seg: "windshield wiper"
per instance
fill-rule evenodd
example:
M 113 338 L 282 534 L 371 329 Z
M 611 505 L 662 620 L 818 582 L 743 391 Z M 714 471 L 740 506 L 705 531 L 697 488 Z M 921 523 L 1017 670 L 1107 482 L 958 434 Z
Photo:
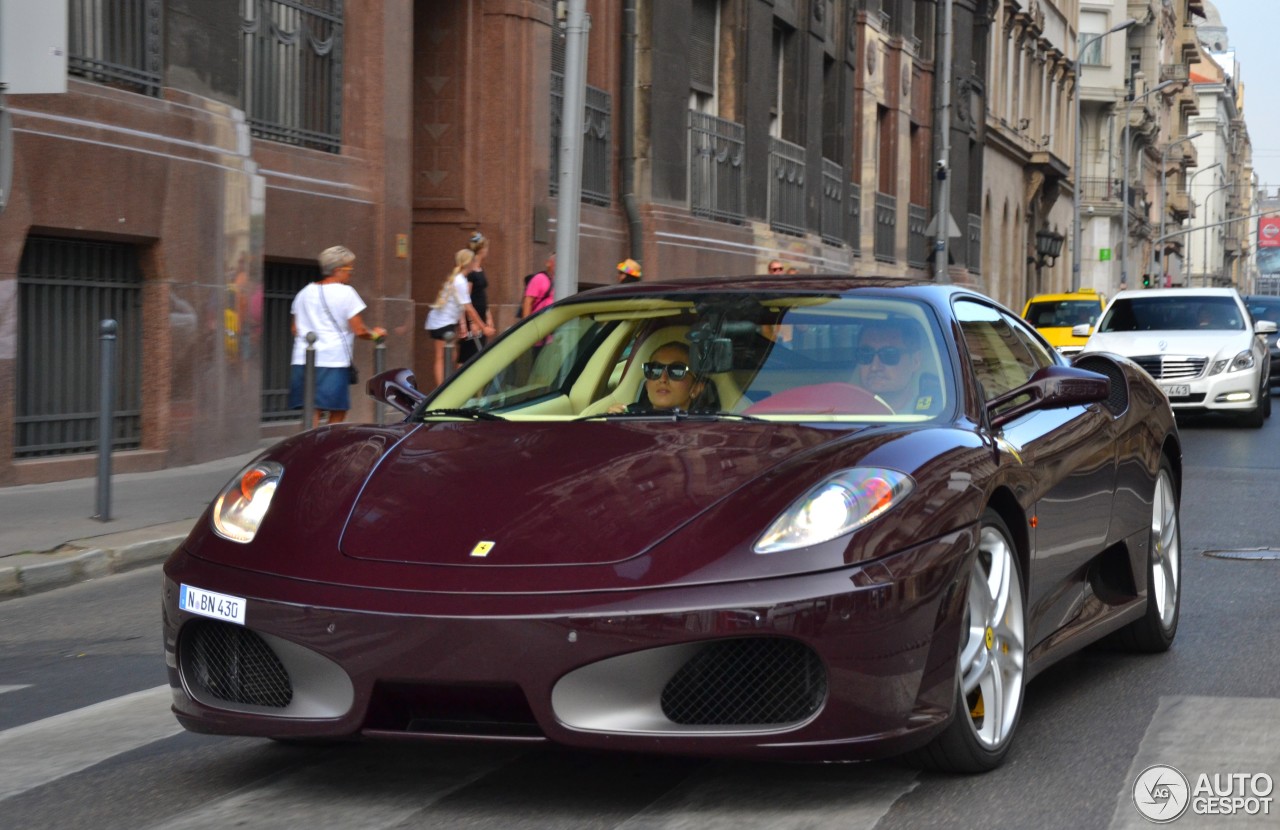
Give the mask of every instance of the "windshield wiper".
M 633 412 L 599 413 L 578 418 L 578 421 L 602 419 L 608 420 L 616 418 L 621 419 L 678 420 L 713 420 L 728 419 L 761 422 L 766 420 L 755 416 L 723 410 L 700 410 L 691 412 L 678 409 L 673 410 L 655 410 L 640 412 Z
M 465 418 L 473 420 L 496 421 L 507 421 L 501 416 L 487 411 L 472 407 L 464 408 L 442 408 L 425 410 L 417 414 L 417 419 L 424 419 L 432 417 L 446 417 Z

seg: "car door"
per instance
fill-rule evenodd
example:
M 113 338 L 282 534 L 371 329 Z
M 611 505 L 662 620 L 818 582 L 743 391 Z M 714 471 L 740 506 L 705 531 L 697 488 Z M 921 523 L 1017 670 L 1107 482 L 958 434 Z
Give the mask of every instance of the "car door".
M 1084 598 L 1083 583 L 1085 563 L 1107 544 L 1116 474 L 1112 416 L 1099 403 L 1031 412 L 1006 424 L 992 439 L 1003 456 L 1001 465 L 1012 465 L 1007 479 L 1020 489 L 1019 500 L 1034 505 L 1028 535 L 1031 542 L 1031 568 L 1026 577 L 1029 618 L 1033 623 L 1028 645 L 1033 646 L 1077 615 Z M 1024 383 L 1040 368 L 1060 362 L 1024 322 L 992 305 L 966 299 L 955 304 L 973 369 L 987 401 Z

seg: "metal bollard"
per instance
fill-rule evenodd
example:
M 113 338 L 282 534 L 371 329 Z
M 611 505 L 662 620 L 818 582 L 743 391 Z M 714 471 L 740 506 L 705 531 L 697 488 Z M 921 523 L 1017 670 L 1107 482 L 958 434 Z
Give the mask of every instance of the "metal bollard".
M 110 520 L 112 452 L 114 429 L 113 401 L 115 396 L 114 359 L 118 325 L 115 319 L 103 319 L 100 324 L 100 379 L 98 447 L 99 454 L 97 470 L 96 511 L 92 518 L 105 522 Z
M 439 379 L 441 386 L 447 378 L 452 375 L 455 368 L 454 363 L 454 341 L 456 338 L 456 330 L 450 329 L 444 333 L 444 358 L 443 377 Z
M 312 428 L 315 411 L 315 405 L 314 401 L 316 388 L 315 369 L 315 345 L 318 335 L 313 331 L 307 333 L 305 338 L 307 343 L 305 353 L 303 399 L 303 418 L 302 431 Z
M 384 371 L 386 358 L 385 356 L 386 348 L 385 337 L 375 342 L 374 349 L 374 367 L 373 371 L 375 376 Z M 375 406 L 375 421 L 376 425 L 381 426 L 385 424 L 385 404 L 376 401 Z

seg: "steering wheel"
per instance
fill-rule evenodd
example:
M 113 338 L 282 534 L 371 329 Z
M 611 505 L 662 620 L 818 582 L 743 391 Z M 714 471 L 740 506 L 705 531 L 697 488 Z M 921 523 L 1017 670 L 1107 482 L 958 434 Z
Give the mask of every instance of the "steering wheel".
M 895 412 L 887 403 L 869 391 L 855 384 L 836 382 L 796 387 L 778 392 L 748 407 L 743 413 L 752 415 L 769 414 L 824 414 L 847 415 L 891 415 Z

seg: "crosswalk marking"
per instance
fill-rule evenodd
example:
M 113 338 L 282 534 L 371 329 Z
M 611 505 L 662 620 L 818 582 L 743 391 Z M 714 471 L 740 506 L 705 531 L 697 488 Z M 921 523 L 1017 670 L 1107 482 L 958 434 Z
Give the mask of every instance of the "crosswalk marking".
M 252 827 L 256 830 L 298 830 L 300 813 L 306 816 L 306 830 L 342 830 L 357 827 L 367 830 L 407 826 L 410 817 L 510 761 L 515 752 L 505 752 L 498 756 L 466 750 L 434 756 L 417 752 L 410 745 L 386 748 L 378 762 L 353 765 L 340 747 L 329 760 L 297 770 L 251 790 L 232 795 L 195 810 L 189 810 L 151 830 L 200 830 L 204 828 Z M 396 763 L 392 760 L 397 752 L 404 752 L 405 763 Z
M 703 769 L 615 830 L 693 830 L 784 830 L 830 826 L 851 830 L 874 827 L 898 799 L 919 785 L 916 771 L 867 765 L 854 776 L 847 765 L 792 765 L 772 767 L 766 772 L 762 766 L 723 764 Z
M 1280 783 L 1280 700 L 1267 698 L 1246 698 L 1178 696 L 1161 698 L 1132 762 L 1117 800 L 1110 826 L 1111 830 L 1136 830 L 1153 826 L 1136 809 L 1132 795 L 1133 784 L 1142 771 L 1153 765 L 1170 765 L 1185 775 L 1193 789 L 1199 774 L 1227 773 L 1266 774 Z M 1190 808 L 1175 822 L 1178 830 L 1194 828 L 1275 828 L 1280 820 L 1280 792 L 1278 788 L 1269 815 L 1198 815 Z
M 167 684 L 0 732 L 0 801 L 32 788 L 80 771 L 109 758 L 184 731 L 170 711 L 171 693 Z

